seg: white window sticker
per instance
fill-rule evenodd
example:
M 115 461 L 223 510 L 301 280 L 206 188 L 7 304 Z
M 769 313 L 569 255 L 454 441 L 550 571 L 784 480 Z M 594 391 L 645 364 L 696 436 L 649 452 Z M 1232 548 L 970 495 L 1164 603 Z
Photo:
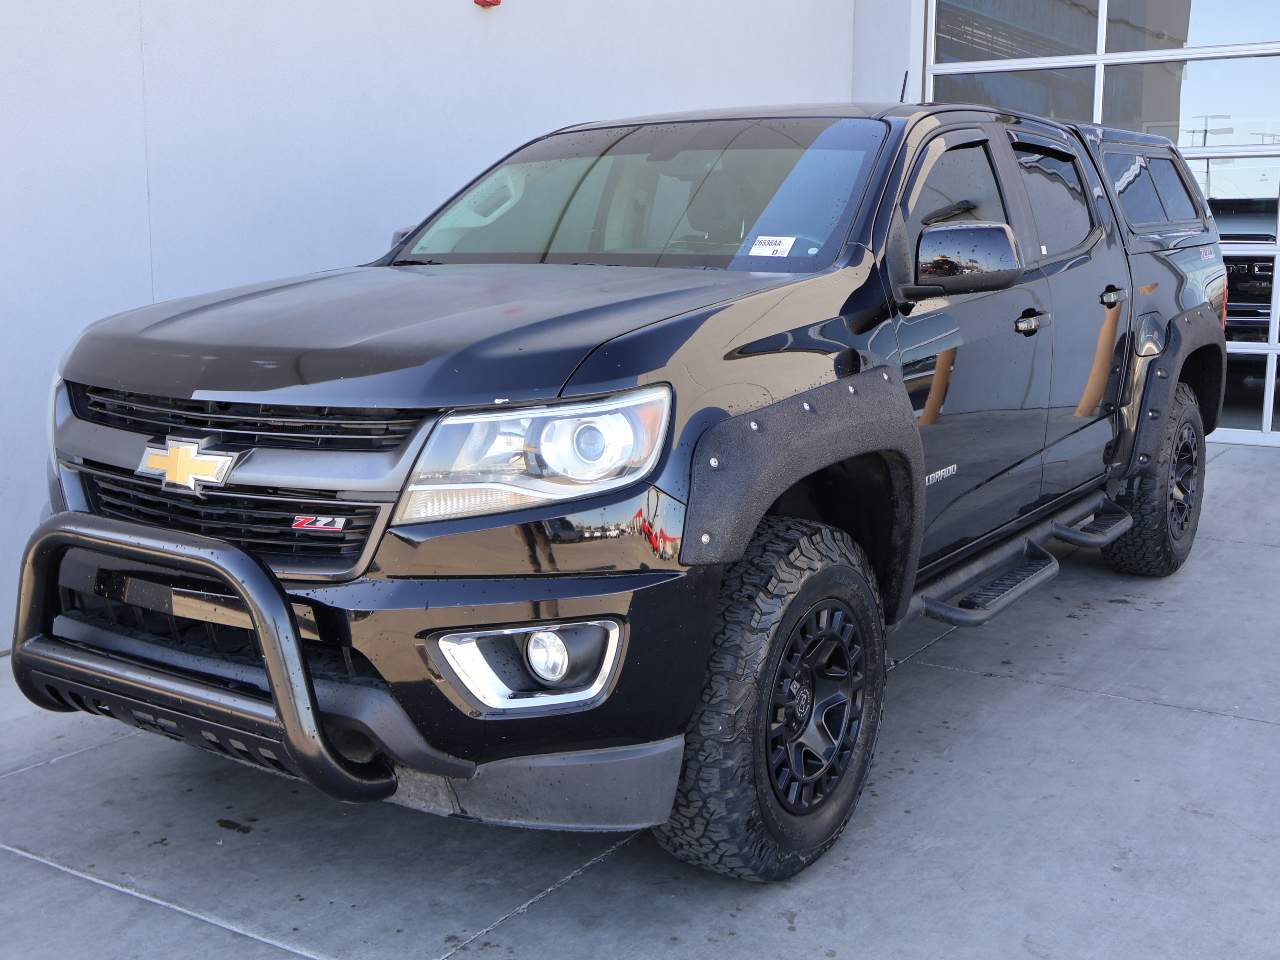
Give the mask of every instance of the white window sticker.
M 749 256 L 784 257 L 788 256 L 796 237 L 757 236 L 749 252 Z

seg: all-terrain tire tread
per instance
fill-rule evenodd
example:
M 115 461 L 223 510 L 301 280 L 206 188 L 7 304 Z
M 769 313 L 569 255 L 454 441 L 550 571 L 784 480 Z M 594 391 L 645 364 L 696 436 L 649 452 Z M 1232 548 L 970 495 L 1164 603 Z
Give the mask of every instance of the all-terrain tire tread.
M 1168 576 L 1177 570 L 1185 559 L 1176 555 L 1167 532 L 1167 504 L 1163 483 L 1178 435 L 1178 427 L 1186 412 L 1191 412 L 1201 437 L 1203 432 L 1197 397 L 1189 385 L 1180 381 L 1175 390 L 1174 400 L 1166 416 L 1165 432 L 1156 461 L 1149 470 L 1130 480 L 1126 492 L 1116 498 L 1116 502 L 1130 512 L 1134 521 L 1132 528 L 1111 544 L 1102 548 L 1102 555 L 1111 567 L 1121 573 L 1154 577 Z
M 685 760 L 670 821 L 653 830 L 659 844 L 677 858 L 716 872 L 748 880 L 762 881 L 790 876 L 823 853 L 837 838 L 849 816 L 822 846 L 799 857 L 781 855 L 760 818 L 754 776 L 753 735 L 758 678 L 769 655 L 771 640 L 790 603 L 808 576 L 831 564 L 849 565 L 868 583 L 882 622 L 882 603 L 871 567 L 861 547 L 841 531 L 812 521 L 770 517 L 764 520 L 742 559 L 726 570 L 720 596 L 720 610 L 705 687 L 686 736 Z

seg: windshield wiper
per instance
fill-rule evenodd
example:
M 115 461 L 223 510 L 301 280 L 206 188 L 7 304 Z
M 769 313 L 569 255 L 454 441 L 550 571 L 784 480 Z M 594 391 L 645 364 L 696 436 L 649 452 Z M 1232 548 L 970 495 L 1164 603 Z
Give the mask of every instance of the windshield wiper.
M 420 265 L 445 265 L 442 261 L 430 259 L 423 259 L 405 258 L 403 259 L 398 259 L 392 262 L 391 266 Z

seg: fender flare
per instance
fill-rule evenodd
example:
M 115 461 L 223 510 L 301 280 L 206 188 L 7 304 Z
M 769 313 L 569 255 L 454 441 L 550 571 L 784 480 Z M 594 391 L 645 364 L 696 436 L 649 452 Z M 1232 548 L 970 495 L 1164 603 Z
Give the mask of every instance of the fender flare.
M 1132 425 L 1132 446 L 1127 456 L 1122 456 L 1119 477 L 1125 478 L 1144 473 L 1156 460 L 1163 437 L 1163 413 L 1169 409 L 1185 362 L 1192 353 L 1206 346 L 1217 346 L 1223 368 L 1218 377 L 1217 405 L 1220 411 L 1225 390 L 1226 349 L 1223 331 L 1209 316 L 1206 310 L 1189 312 L 1169 321 L 1163 331 L 1163 346 L 1159 353 L 1148 357 L 1135 356 L 1135 369 L 1133 397 L 1141 399 L 1126 418 Z
M 882 365 L 848 376 L 747 413 L 725 418 L 703 432 L 696 445 L 691 468 L 690 494 L 680 559 L 686 565 L 731 563 L 741 558 L 768 509 L 791 486 L 815 472 L 863 454 L 883 454 L 890 468 L 893 520 L 888 562 L 879 573 L 887 623 L 899 621 L 909 604 L 919 560 L 925 513 L 925 475 L 923 446 L 909 397 L 898 372 Z

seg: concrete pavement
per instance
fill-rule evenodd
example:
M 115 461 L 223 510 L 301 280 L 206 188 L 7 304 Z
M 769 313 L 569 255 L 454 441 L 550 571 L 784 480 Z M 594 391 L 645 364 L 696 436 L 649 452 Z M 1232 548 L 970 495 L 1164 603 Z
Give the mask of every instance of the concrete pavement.
M 0 924 L 6 957 L 186 957 L 669 957 L 1086 958 L 1277 957 L 1280 947 L 1280 654 L 1274 596 L 1280 573 L 1280 501 L 1270 493 L 1280 449 L 1213 446 L 1206 511 L 1193 557 L 1177 576 L 1161 581 L 1117 576 L 1092 551 L 1064 550 L 1060 577 L 985 628 L 960 632 L 919 620 L 895 635 L 885 725 L 867 793 L 849 830 L 827 858 L 787 885 L 751 886 L 690 869 L 664 856 L 647 836 L 526 832 L 436 819 L 388 805 L 351 807 L 328 801 L 316 792 L 96 718 L 47 714 L 29 707 L 0 668 Z

